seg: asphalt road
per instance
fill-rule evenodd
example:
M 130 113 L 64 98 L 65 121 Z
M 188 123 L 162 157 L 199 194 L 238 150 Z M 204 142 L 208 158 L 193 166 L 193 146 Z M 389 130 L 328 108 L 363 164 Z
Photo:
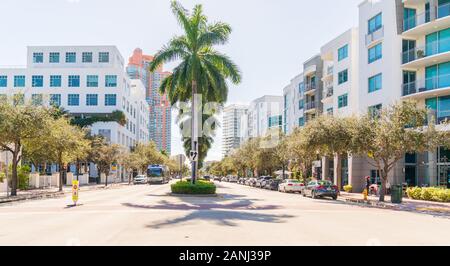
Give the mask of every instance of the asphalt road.
M 71 197 L 17 203 L 0 206 L 0 245 L 192 245 L 196 246 L 221 245 L 231 246 L 244 245 L 450 245 L 450 219 L 415 213 L 362 207 L 348 205 L 341 201 L 323 200 L 314 200 L 295 194 L 286 194 L 245 187 L 237 184 L 221 183 L 218 190 L 219 198 L 168 197 L 169 186 L 126 186 L 118 189 L 80 192 L 80 206 L 73 208 L 67 206 L 71 204 Z

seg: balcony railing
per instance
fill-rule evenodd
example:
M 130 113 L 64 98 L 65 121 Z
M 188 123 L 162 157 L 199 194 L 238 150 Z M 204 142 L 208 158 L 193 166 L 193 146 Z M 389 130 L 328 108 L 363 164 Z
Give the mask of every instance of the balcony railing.
M 306 103 L 306 110 L 309 110 L 316 109 L 317 105 L 318 106 L 316 102 L 310 102 Z
M 382 26 L 382 27 L 375 31 L 366 35 L 366 45 L 370 45 L 370 44 L 383 38 L 384 36 L 384 26 Z
M 450 110 L 444 110 L 439 112 L 435 110 L 429 108 L 426 121 L 426 125 L 428 125 L 432 124 L 433 121 L 434 123 L 434 124 L 438 125 L 446 121 L 450 121 Z
M 402 85 L 402 88 L 403 96 L 406 96 L 418 93 L 425 92 L 438 89 L 450 87 L 450 74 L 446 75 L 441 75 L 429 78 L 422 80 L 418 80 L 413 82 L 407 83 Z
M 323 98 L 328 98 L 333 96 L 334 94 L 334 88 L 332 87 L 328 87 L 330 88 L 327 88 L 324 92 Z
M 403 22 L 403 31 L 405 32 L 412 29 L 424 24 L 431 22 L 431 17 L 435 14 L 437 14 L 436 18 L 442 18 L 450 15 L 450 3 L 446 3 L 437 7 L 437 9 L 431 9 L 408 18 L 405 18 Z
M 445 39 L 443 40 L 439 40 L 432 42 L 427 43 L 425 46 L 419 46 L 401 53 L 402 60 L 402 63 L 405 64 L 417 60 L 431 56 L 443 53 L 448 52 L 450 51 L 450 39 Z
M 307 83 L 305 86 L 305 91 L 311 91 L 316 89 L 316 83 Z
M 331 66 L 327 67 L 327 75 L 333 75 L 334 71 L 334 66 Z

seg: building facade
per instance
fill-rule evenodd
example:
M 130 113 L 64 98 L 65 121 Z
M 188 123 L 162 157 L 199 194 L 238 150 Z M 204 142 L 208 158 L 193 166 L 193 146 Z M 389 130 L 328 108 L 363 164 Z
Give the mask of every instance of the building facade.
M 241 141 L 240 132 L 241 134 L 241 121 L 242 117 L 247 115 L 248 110 L 248 106 L 242 105 L 231 105 L 224 108 L 222 128 L 223 128 L 222 144 L 223 150 L 223 156 L 225 157 L 229 155 L 231 151 L 235 149 L 240 147 Z
M 291 80 L 290 84 L 283 89 L 283 99 L 284 103 L 283 110 L 283 130 L 284 134 L 291 134 L 296 128 L 304 125 L 304 81 L 303 74 L 298 74 L 295 78 Z
M 146 90 L 145 97 L 149 105 L 149 116 L 150 126 L 149 130 L 150 134 L 150 139 L 156 143 L 158 149 L 166 151 L 169 155 L 171 152 L 171 130 L 172 116 L 170 103 L 166 95 L 161 95 L 159 92 L 159 87 L 164 79 L 172 73 L 168 72 L 164 72 L 162 66 L 153 72 L 149 72 L 149 67 L 154 58 L 153 56 L 148 55 L 144 55 L 142 49 L 136 48 L 129 60 L 127 71 L 128 74 L 131 79 L 140 79 L 145 86 Z

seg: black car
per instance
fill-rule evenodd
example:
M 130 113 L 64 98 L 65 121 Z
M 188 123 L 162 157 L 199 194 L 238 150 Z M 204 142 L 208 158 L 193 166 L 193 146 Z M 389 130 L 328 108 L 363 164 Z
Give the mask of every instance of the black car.
M 203 179 L 206 181 L 211 181 L 211 176 L 203 176 Z
M 334 200 L 337 200 L 339 192 L 339 190 L 337 186 L 333 185 L 333 183 L 329 181 L 325 181 L 319 180 L 317 181 L 312 181 L 308 183 L 308 184 L 303 191 L 303 196 L 311 196 L 313 199 L 325 197 L 330 197 Z
M 274 179 L 267 181 L 265 185 L 265 189 L 277 191 L 278 189 L 279 184 L 283 181 L 278 179 L 277 179 Z

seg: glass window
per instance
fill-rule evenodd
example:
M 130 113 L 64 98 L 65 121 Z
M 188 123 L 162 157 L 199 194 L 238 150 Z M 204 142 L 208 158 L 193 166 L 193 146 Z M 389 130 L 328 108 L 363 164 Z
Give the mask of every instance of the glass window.
M 7 76 L 0 76 L 0 87 L 7 87 Z
M 106 75 L 105 78 L 105 86 L 108 87 L 116 87 L 117 85 L 117 76 L 115 75 Z
M 98 76 L 96 75 L 88 75 L 87 78 L 87 87 L 98 87 Z
M 25 76 L 21 75 L 17 76 L 14 76 L 14 87 L 25 87 Z
M 442 96 L 444 97 L 439 97 L 438 108 L 438 117 L 439 121 L 441 121 L 445 118 L 446 118 L 450 119 L 450 96 Z
M 32 105 L 39 106 L 43 104 L 43 95 L 41 94 L 32 94 Z
M 79 106 L 79 95 L 77 94 L 69 94 L 68 97 L 68 106 Z
M 379 105 L 371 106 L 369 107 L 368 110 L 369 115 L 373 118 L 378 117 L 380 116 L 382 108 L 382 104 L 377 104 Z
M 61 81 L 62 78 L 61 75 L 51 75 L 50 78 L 50 87 L 61 87 L 62 84 Z
M 61 94 L 50 94 L 50 105 L 59 107 L 60 105 L 61 107 Z
M 404 31 L 406 31 L 416 27 L 416 9 L 408 8 L 404 8 Z
M 80 87 L 80 76 L 78 75 L 70 75 L 68 81 L 68 86 L 71 87 Z
M 327 114 L 331 116 L 332 116 L 334 112 L 332 107 L 327 109 Z
M 338 83 L 339 85 L 344 83 L 348 81 L 348 71 L 347 69 L 338 73 Z
M 345 94 L 338 97 L 338 108 L 343 108 L 348 106 L 348 94 Z
M 303 99 L 299 101 L 299 110 L 304 109 L 304 99 Z
M 99 63 L 109 63 L 109 52 L 100 52 L 99 55 Z
M 59 63 L 60 61 L 60 53 L 56 52 L 51 52 L 49 55 L 49 62 L 52 63 Z
M 14 94 L 13 99 L 13 104 L 16 105 L 24 105 L 25 103 L 25 95 L 23 94 Z
M 442 18 L 450 15 L 450 0 L 439 0 L 438 3 L 438 18 Z
M 74 52 L 67 52 L 66 55 L 66 63 L 76 63 L 76 53 Z
M 370 34 L 380 29 L 381 29 L 382 25 L 382 13 L 380 13 L 368 21 L 368 34 Z
M 105 97 L 105 106 L 116 106 L 116 98 L 117 98 L 116 94 L 106 94 Z
M 382 58 L 382 45 L 381 43 L 373 47 L 368 50 L 368 62 L 369 64 Z
M 43 76 L 39 75 L 35 75 L 37 76 L 32 76 L 32 87 L 43 87 Z
M 89 106 L 97 106 L 98 104 L 98 95 L 96 94 L 87 94 L 86 99 L 86 105 Z
M 33 63 L 42 63 L 44 62 L 44 58 L 43 53 L 33 53 Z
M 450 62 L 440 64 L 436 65 L 427 67 L 425 71 L 426 78 L 425 87 L 426 90 L 432 90 L 434 89 L 450 87 Z
M 82 55 L 82 62 L 85 63 L 92 63 L 93 61 L 93 53 L 91 52 L 83 52 Z
M 299 126 L 301 127 L 305 125 L 304 117 L 300 117 L 302 118 L 299 118 Z
M 450 28 L 447 28 L 447 29 L 430 34 L 426 36 L 426 56 L 430 56 L 433 55 L 450 51 Z
M 346 45 L 344 46 L 338 50 L 338 61 L 340 61 L 348 57 L 348 45 Z
M 369 78 L 368 91 L 369 93 L 377 91 L 382 89 L 382 74 L 379 74 Z

